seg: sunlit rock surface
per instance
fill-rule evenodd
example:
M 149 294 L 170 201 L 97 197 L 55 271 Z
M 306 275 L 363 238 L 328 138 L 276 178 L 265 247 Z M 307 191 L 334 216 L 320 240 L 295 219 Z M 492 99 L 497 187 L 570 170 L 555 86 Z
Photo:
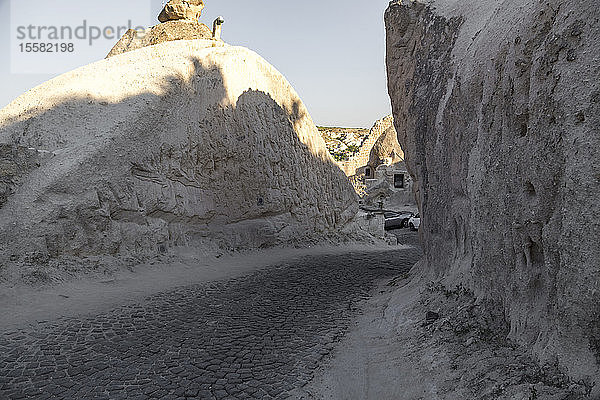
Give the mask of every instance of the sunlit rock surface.
M 164 23 L 164 22 L 176 20 L 187 20 L 198 21 L 204 7 L 204 3 L 203 0 L 169 0 L 158 17 L 159 21 Z

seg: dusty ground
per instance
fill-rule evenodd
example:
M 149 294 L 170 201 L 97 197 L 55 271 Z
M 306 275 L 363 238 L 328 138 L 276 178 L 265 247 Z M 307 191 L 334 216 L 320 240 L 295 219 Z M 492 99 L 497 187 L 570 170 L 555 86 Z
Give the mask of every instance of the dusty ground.
M 206 252 L 191 248 L 179 248 L 169 254 L 144 262 L 133 258 L 129 264 L 108 258 L 98 258 L 71 269 L 42 265 L 27 272 L 32 279 L 21 279 L 0 283 L 0 327 L 6 328 L 36 325 L 40 321 L 53 320 L 64 317 L 74 317 L 86 313 L 101 312 L 123 304 L 140 301 L 151 295 L 191 284 L 234 278 L 283 262 L 303 259 L 303 257 L 358 252 L 369 253 L 403 248 L 399 246 L 390 247 L 384 244 L 365 245 L 357 244 L 317 246 L 303 248 L 277 248 L 227 253 L 219 252 Z
M 295 400 L 324 399 L 373 399 L 416 400 L 447 399 L 526 400 L 543 399 L 560 400 L 589 399 L 590 388 L 579 382 L 573 382 L 552 364 L 539 365 L 527 355 L 527 351 L 506 340 L 508 332 L 507 326 L 482 313 L 480 306 L 470 293 L 461 288 L 448 289 L 437 283 L 421 280 L 418 265 L 413 271 L 380 284 L 376 295 L 364 303 L 363 313 L 334 352 L 328 362 L 323 364 L 313 380 L 294 396 Z M 407 230 L 394 230 L 400 243 L 418 243 L 418 238 Z

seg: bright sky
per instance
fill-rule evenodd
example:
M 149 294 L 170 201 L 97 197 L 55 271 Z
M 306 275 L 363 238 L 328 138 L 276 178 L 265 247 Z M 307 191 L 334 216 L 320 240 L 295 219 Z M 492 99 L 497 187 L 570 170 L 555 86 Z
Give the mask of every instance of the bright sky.
M 212 21 L 221 14 L 225 19 L 222 38 L 230 44 L 244 46 L 256 51 L 286 76 L 303 100 L 317 124 L 352 127 L 370 127 L 374 121 L 390 113 L 390 102 L 387 93 L 385 67 L 385 45 L 383 15 L 389 0 L 377 0 L 370 2 L 331 0 L 284 1 L 280 0 L 204 0 L 206 6 L 200 21 L 212 27 Z M 0 0 L 0 55 L 0 75 L 3 79 L 0 94 L 0 108 L 25 91 L 61 73 L 103 58 L 117 40 L 98 39 L 90 47 L 88 39 L 75 42 L 75 49 L 72 53 L 36 54 L 23 52 L 20 46 L 37 42 L 66 43 L 70 40 L 56 40 L 18 39 L 18 26 L 69 26 L 75 29 L 85 19 L 88 24 L 101 27 L 125 25 L 131 18 L 134 25 L 148 26 L 158 24 L 156 18 L 162 8 L 163 0 L 105 0 L 97 2 L 89 0 Z

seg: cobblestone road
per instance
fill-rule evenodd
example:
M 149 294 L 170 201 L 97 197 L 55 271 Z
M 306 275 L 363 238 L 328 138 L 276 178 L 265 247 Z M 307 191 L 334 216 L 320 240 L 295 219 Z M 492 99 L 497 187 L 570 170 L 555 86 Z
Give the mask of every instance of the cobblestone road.
M 420 250 L 414 248 L 384 252 L 312 257 L 271 267 L 240 278 L 185 287 L 153 296 L 138 304 L 123 306 L 99 315 L 55 321 L 35 330 L 0 333 L 0 399 L 36 398 L 85 399 L 190 399 L 284 399 L 291 390 L 302 386 L 309 380 L 320 361 L 330 353 L 359 312 L 358 303 L 372 294 L 378 280 L 394 277 L 408 270 L 420 258 Z

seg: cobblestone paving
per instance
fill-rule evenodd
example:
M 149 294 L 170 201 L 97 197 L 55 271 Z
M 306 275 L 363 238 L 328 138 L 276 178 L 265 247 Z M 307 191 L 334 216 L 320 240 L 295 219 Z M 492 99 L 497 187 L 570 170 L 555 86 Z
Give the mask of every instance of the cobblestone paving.
M 312 257 L 271 267 L 240 278 L 185 287 L 153 296 L 138 304 L 123 306 L 102 314 L 80 318 L 66 319 L 44 325 L 35 330 L 0 333 L 0 399 L 36 398 L 85 399 L 284 399 L 290 391 L 307 383 L 321 360 L 331 352 L 359 311 L 359 302 L 371 295 L 379 279 L 391 278 L 407 271 L 421 257 L 420 249 Z

